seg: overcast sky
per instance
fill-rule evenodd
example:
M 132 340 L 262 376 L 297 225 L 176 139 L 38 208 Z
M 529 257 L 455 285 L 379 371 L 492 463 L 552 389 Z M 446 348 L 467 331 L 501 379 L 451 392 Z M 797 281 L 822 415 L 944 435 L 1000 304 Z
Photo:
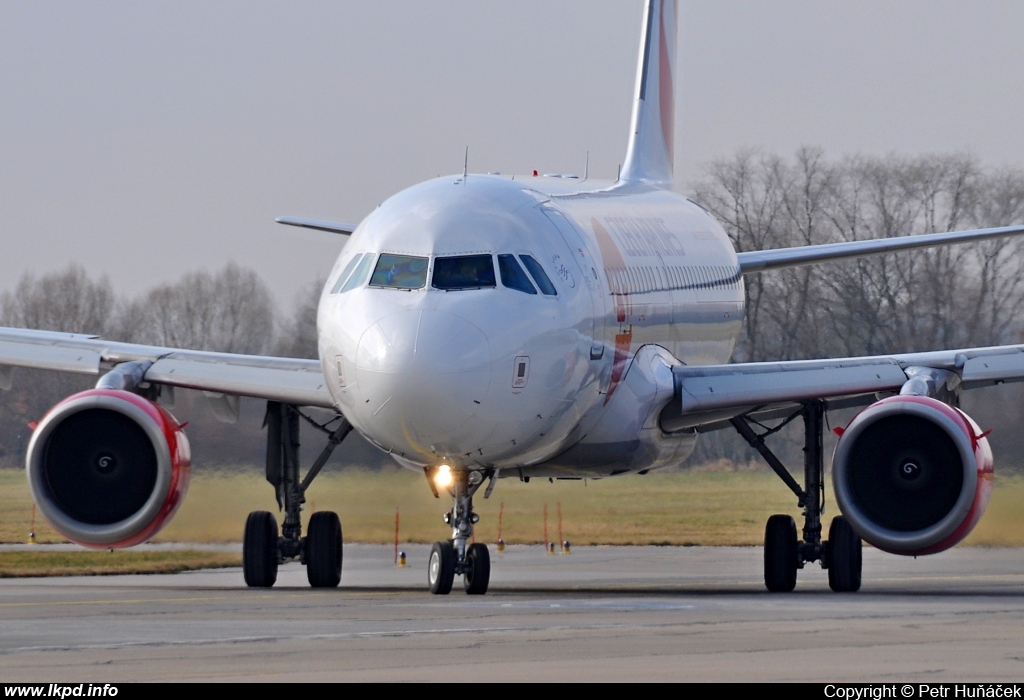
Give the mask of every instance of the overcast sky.
M 52 2 L 0 0 L 0 289 L 10 288 L 24 271 L 48 272 L 78 261 L 94 273 L 106 273 L 119 291 L 133 294 L 202 266 L 213 271 L 232 259 L 261 273 L 284 309 L 310 280 L 330 269 L 342 239 L 273 224 L 274 216 L 288 214 L 355 222 L 388 196 L 423 179 L 459 171 L 468 145 L 471 172 L 581 172 L 589 150 L 592 176 L 613 177 L 625 151 L 642 9 L 641 0 L 521 0 L 505 3 L 448 0 L 351 2 Z M 750 146 L 788 155 L 802 145 L 822 146 L 830 155 L 969 151 L 986 165 L 1024 168 L 1024 40 L 1024 3 L 1017 1 L 740 1 L 680 2 L 676 140 L 677 188 L 685 191 L 707 162 Z

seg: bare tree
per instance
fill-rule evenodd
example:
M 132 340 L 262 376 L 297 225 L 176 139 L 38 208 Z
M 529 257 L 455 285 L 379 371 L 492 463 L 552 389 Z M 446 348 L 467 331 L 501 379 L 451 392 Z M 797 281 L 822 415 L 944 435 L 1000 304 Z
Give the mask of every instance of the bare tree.
M 745 151 L 737 154 L 733 159 L 713 162 L 709 167 L 708 176 L 694 187 L 693 198 L 707 208 L 725 227 L 735 248 L 739 252 L 784 246 L 789 234 L 784 208 L 785 191 L 788 185 L 781 159 Z M 766 334 L 761 332 L 762 301 L 772 280 L 767 274 L 746 279 L 747 299 L 744 336 L 736 352 L 737 359 L 754 359 L 766 355 Z
M 212 274 L 205 271 L 189 273 L 176 283 L 159 286 L 125 308 L 119 334 L 127 340 L 171 347 L 251 354 L 265 353 L 273 345 L 275 321 L 274 307 L 265 283 L 254 272 L 230 263 L 218 273 Z
M 36 276 L 26 272 L 13 289 L 0 295 L 0 325 L 69 332 L 103 334 L 116 322 L 117 300 L 106 277 L 93 281 L 81 266 L 73 265 L 62 271 Z M 88 387 L 95 379 L 57 373 L 22 369 L 14 371 L 12 391 L 0 391 L 0 460 L 10 465 L 17 464 L 31 434 L 31 424 L 40 419 L 53 404 L 64 397 Z
M 748 278 L 748 316 L 739 359 L 761 360 L 883 353 L 1006 342 L 1017 332 L 1016 316 L 1024 300 L 1024 261 L 1016 241 L 996 241 L 982 245 L 954 246 L 756 275 Z M 1014 171 L 985 172 L 972 157 L 961 155 L 845 159 L 830 163 L 818 149 L 803 148 L 790 161 L 743 151 L 732 159 L 711 164 L 706 178 L 695 187 L 695 196 L 721 220 L 739 251 L 895 236 L 1019 222 L 1024 214 L 1024 174 Z
M 117 301 L 109 281 L 105 276 L 97 281 L 92 280 L 81 265 L 71 265 L 63 271 L 48 274 L 38 277 L 30 273 L 24 273 L 13 291 L 4 292 L 0 297 L 0 325 L 81 333 L 104 334 L 114 321 Z
M 1020 310 L 1024 309 L 1024 253 L 1018 240 L 1000 240 L 977 245 L 952 246 L 760 274 L 747 277 L 748 313 L 736 360 L 773 360 L 891 353 L 1016 342 L 1021 340 Z M 1024 173 L 1014 170 L 985 171 L 972 157 L 960 154 L 910 157 L 848 158 L 830 162 L 819 149 L 803 148 L 791 160 L 747 151 L 709 165 L 706 177 L 694 187 L 694 199 L 707 207 L 722 223 L 738 251 L 899 236 L 1024 222 Z M 748 453 L 726 439 L 721 441 L 734 460 L 745 461 Z M 979 404 L 980 416 L 1004 400 L 991 396 Z M 1024 455 L 1024 444 L 1005 445 Z
M 318 358 L 317 314 L 320 298 L 327 278 L 317 278 L 297 294 L 291 316 L 284 319 L 275 352 L 280 356 L 313 359 Z

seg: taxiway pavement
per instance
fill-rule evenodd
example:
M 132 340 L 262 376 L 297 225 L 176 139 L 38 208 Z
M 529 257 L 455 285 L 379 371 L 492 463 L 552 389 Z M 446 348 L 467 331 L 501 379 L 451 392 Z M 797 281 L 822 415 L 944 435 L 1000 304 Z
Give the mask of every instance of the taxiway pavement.
M 796 681 L 855 682 L 1024 681 L 1024 550 L 963 548 L 916 560 L 865 549 L 863 590 L 853 595 L 829 592 L 826 573 L 814 565 L 802 571 L 794 594 L 768 594 L 761 583 L 761 548 L 577 547 L 568 555 L 548 555 L 542 547 L 513 546 L 499 555 L 492 546 L 492 588 L 486 596 L 466 596 L 457 585 L 449 596 L 431 596 L 426 589 L 427 546 L 407 545 L 408 567 L 395 567 L 391 546 L 347 544 L 341 588 L 327 591 L 309 589 L 301 565 L 285 565 L 274 589 L 246 589 L 239 568 L 169 575 L 0 580 L 0 677 L 5 681 L 483 681 Z

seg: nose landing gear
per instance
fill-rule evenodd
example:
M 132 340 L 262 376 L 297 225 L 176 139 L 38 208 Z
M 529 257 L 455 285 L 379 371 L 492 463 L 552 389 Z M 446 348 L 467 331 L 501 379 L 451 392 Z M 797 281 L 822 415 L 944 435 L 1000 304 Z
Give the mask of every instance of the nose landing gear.
M 445 522 L 453 527 L 451 540 L 436 542 L 432 548 L 428 566 L 428 583 L 431 593 L 442 595 L 450 593 L 457 573 L 462 575 L 466 594 L 481 595 L 487 592 L 490 574 L 490 561 L 488 548 L 482 543 L 472 543 L 473 527 L 479 520 L 479 516 L 473 511 L 472 498 L 486 479 L 490 479 L 484 498 L 489 497 L 497 476 L 495 469 L 484 472 L 465 470 L 450 470 L 451 482 L 447 488 L 453 499 L 453 509 L 444 516 Z M 434 479 L 438 470 L 426 470 L 428 481 L 436 497 L 440 497 Z

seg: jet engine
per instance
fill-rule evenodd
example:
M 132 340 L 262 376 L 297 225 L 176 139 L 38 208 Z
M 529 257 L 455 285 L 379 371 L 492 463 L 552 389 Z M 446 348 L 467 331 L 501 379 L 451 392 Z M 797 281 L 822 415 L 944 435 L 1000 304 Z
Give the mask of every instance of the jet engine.
M 164 408 L 136 394 L 121 390 L 91 389 L 74 395 L 57 404 L 37 426 L 27 449 L 26 468 L 33 499 L 52 526 L 68 539 L 88 547 L 103 548 L 132 546 L 151 538 L 169 521 L 181 503 L 187 489 L 191 470 L 189 444 L 177 420 Z
M 833 481 L 839 508 L 857 534 L 875 547 L 892 553 L 915 556 L 940 552 L 960 542 L 979 521 L 989 500 L 993 476 L 992 453 L 985 435 L 966 413 L 930 397 L 902 395 L 878 401 L 857 415 L 841 435 L 833 459 Z

